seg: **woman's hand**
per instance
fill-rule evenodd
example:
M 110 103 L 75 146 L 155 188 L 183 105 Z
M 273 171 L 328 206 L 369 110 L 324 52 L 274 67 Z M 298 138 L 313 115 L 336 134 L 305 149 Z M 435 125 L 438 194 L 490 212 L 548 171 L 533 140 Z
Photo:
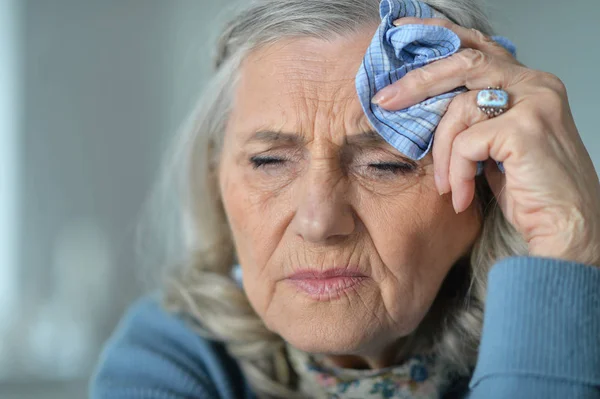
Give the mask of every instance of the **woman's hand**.
M 454 55 L 410 72 L 402 79 L 380 91 L 374 98 L 378 105 L 389 110 L 402 109 L 461 86 L 471 90 L 455 97 L 437 129 L 433 146 L 433 153 L 436 185 L 441 194 L 452 191 L 452 203 L 457 213 L 467 209 L 474 198 L 477 161 L 485 161 L 485 174 L 505 216 L 523 236 L 528 243 L 531 255 L 559 258 L 600 266 L 600 185 L 592 162 L 580 138 L 571 113 L 564 85 L 556 76 L 527 68 L 514 59 L 507 51 L 477 30 L 464 28 L 443 19 L 402 18 L 394 24 L 421 24 L 440 25 L 452 30 L 460 37 L 464 48 Z M 502 115 L 490 118 L 478 109 L 476 99 L 478 91 L 491 86 L 503 88 L 510 96 L 510 108 Z M 501 173 L 491 159 L 503 162 L 505 174 Z

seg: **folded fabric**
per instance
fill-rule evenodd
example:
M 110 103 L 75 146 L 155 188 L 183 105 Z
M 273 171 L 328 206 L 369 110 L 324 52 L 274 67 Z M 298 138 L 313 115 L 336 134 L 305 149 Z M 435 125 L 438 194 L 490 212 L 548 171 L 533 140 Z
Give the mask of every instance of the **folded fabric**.
M 380 4 L 380 13 L 382 21 L 367 51 L 360 69 L 356 77 L 356 87 L 361 105 L 367 117 L 378 133 L 391 145 L 403 154 L 414 160 L 418 160 L 425 156 L 431 147 L 433 140 L 433 134 L 453 98 L 467 88 L 461 87 L 449 92 L 426 100 L 408 108 L 397 111 L 388 111 L 371 102 L 372 97 L 380 90 L 402 78 L 410 71 L 451 55 L 458 51 L 461 45 L 460 38 L 452 31 L 441 26 L 421 25 L 405 25 L 397 27 L 392 24 L 394 20 L 404 17 L 431 18 L 449 19 L 425 3 L 415 0 L 382 0 Z M 494 35 L 495 40 L 514 55 L 516 47 L 507 39 Z

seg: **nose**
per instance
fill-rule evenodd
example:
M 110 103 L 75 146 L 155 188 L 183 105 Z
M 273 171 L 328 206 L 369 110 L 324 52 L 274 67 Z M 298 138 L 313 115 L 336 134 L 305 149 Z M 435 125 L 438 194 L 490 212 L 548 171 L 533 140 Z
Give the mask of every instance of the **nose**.
M 335 165 L 320 165 L 309 169 L 304 177 L 297 200 L 297 208 L 292 223 L 293 230 L 306 241 L 314 243 L 323 243 L 335 238 L 351 235 L 355 230 L 355 215 L 348 200 L 348 185 L 347 180 Z

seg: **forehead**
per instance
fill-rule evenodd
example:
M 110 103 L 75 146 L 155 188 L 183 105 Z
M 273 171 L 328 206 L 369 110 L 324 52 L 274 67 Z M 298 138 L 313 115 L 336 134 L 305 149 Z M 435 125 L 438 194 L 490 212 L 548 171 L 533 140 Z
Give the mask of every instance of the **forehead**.
M 354 34 L 329 40 L 325 40 L 313 38 L 292 38 L 283 40 L 252 52 L 247 58 L 242 69 L 242 79 L 248 83 L 255 78 L 267 78 L 267 82 L 261 82 L 264 88 L 269 82 L 273 82 L 274 87 L 290 90 L 296 89 L 300 86 L 321 91 L 325 94 L 331 95 L 340 90 L 353 88 L 355 77 L 369 43 L 371 36 L 366 31 L 362 34 Z
M 326 40 L 311 38 L 289 38 L 253 51 L 242 64 L 232 115 L 233 123 L 243 121 L 245 127 L 250 128 L 293 128 L 298 131 L 298 124 L 312 124 L 311 128 L 327 120 L 332 124 L 338 124 L 337 128 L 368 128 L 368 124 L 358 101 L 355 86 L 355 77 L 376 27 L 362 32 Z

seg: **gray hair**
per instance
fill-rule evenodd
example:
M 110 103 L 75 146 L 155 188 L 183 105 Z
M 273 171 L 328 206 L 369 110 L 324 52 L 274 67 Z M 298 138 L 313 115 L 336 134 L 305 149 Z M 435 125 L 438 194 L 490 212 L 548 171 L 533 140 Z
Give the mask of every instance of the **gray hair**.
M 235 262 L 235 248 L 220 197 L 217 175 L 217 164 L 240 65 L 250 52 L 260 47 L 291 37 L 313 37 L 325 40 L 359 31 L 366 26 L 379 24 L 379 0 L 256 0 L 241 8 L 227 25 L 218 42 L 215 60 L 216 71 L 177 141 L 167 168 L 178 174 L 175 180 L 171 174 L 165 174 L 164 183 L 176 182 L 181 212 L 185 257 L 179 261 L 179 267 L 168 272 L 165 289 L 165 307 L 185 316 L 200 335 L 220 341 L 237 361 L 250 384 L 260 397 L 281 398 L 304 397 L 288 358 L 284 342 L 280 336 L 268 330 L 250 305 L 244 292 L 231 277 L 231 269 Z M 429 313 L 401 350 L 404 355 L 425 350 L 437 352 L 445 370 L 468 376 L 475 364 L 481 331 L 487 272 L 498 259 L 507 256 L 526 253 L 526 245 L 503 216 L 484 178 L 477 180 L 477 198 L 484 225 L 469 258 L 457 262 L 447 276 Z M 457 24 L 491 34 L 491 27 L 476 0 L 422 0 Z

